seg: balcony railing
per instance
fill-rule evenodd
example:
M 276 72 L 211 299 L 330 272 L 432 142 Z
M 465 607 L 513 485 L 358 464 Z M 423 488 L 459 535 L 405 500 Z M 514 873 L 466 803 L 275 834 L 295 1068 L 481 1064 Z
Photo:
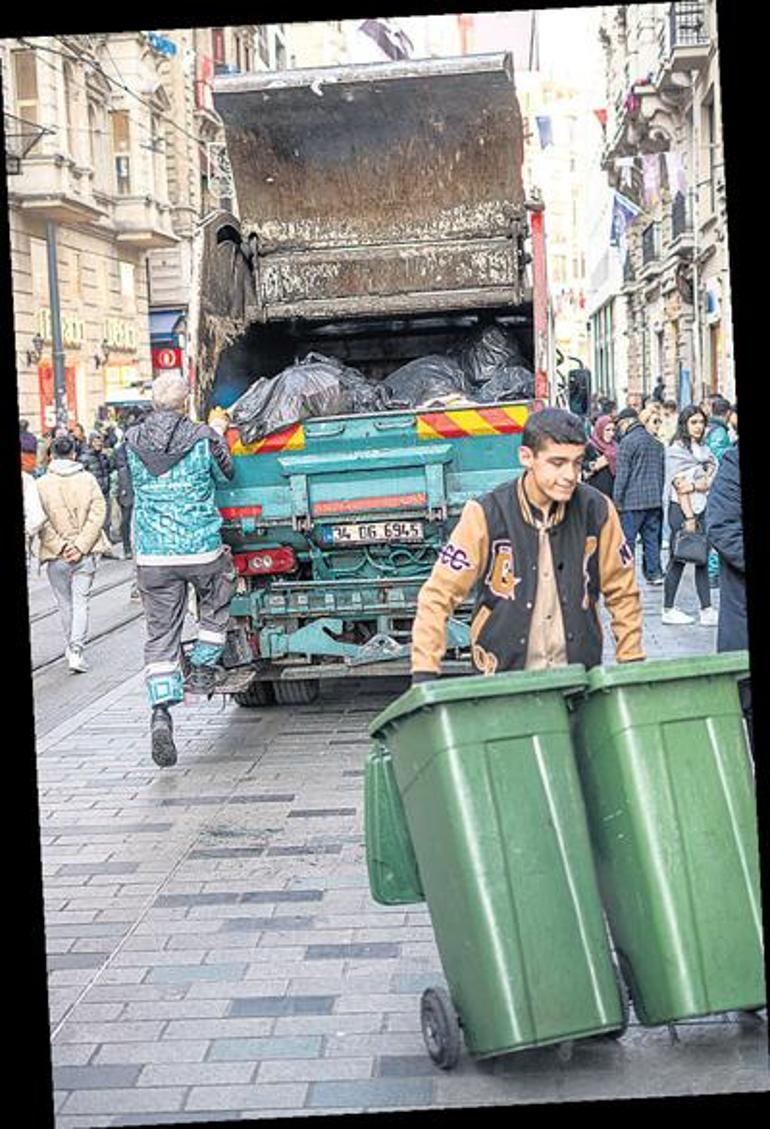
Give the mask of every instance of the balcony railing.
M 670 44 L 671 48 L 708 45 L 709 37 L 706 24 L 705 7 L 704 2 L 682 2 L 670 4 L 669 23 Z
M 654 222 L 642 231 L 642 264 L 646 265 L 658 259 L 659 251 L 658 224 Z

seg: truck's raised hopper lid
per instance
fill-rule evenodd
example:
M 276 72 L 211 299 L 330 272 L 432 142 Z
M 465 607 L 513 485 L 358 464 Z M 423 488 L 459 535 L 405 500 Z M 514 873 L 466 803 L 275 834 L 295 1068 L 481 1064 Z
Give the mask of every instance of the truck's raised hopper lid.
M 214 80 L 214 106 L 223 120 L 243 231 L 257 233 L 261 252 L 492 237 L 509 233 L 511 216 L 524 203 L 521 170 L 523 147 L 521 116 L 514 88 L 512 56 L 508 53 L 450 59 L 434 59 L 222 77 Z

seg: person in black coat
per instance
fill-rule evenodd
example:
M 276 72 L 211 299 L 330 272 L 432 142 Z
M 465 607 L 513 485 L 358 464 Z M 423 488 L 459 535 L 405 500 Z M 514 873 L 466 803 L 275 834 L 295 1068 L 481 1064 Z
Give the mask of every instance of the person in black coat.
M 100 432 L 94 431 L 89 435 L 87 444 L 82 450 L 78 457 L 78 461 L 95 477 L 105 499 L 106 505 L 106 513 L 104 523 L 104 528 L 109 538 L 112 458 L 104 449 L 103 437 Z
M 738 443 L 724 452 L 708 498 L 706 513 L 706 531 L 708 540 L 719 555 L 719 581 L 720 597 L 717 639 L 717 652 L 748 649 L 748 625 L 745 579 L 745 567 Z M 739 686 L 744 713 L 746 717 L 750 735 L 753 742 L 750 679 L 745 679 Z
M 125 558 L 132 557 L 132 550 L 130 530 L 134 501 L 134 493 L 127 456 L 127 449 L 124 441 L 116 447 L 114 456 L 117 475 L 117 498 L 121 511 L 121 536 Z
M 643 572 L 649 584 L 660 585 L 663 580 L 660 552 L 665 474 L 665 450 L 661 442 L 650 434 L 633 408 L 625 408 L 618 414 L 617 425 L 620 436 L 613 493 L 613 500 L 619 512 L 625 535 L 630 547 L 634 552 L 637 536 L 641 536 L 643 551 Z

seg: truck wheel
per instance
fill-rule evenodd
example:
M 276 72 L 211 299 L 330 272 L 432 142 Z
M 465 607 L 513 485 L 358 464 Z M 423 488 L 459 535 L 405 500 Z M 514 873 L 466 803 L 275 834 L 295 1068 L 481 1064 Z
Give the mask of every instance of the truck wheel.
M 239 706 L 253 708 L 253 707 L 268 706 L 274 704 L 274 697 L 271 683 L 259 680 L 255 680 L 243 691 L 233 694 L 233 698 Z
M 435 1064 L 445 1070 L 453 1069 L 459 1060 L 461 1048 L 461 1035 L 460 1026 L 449 994 L 443 988 L 429 988 L 424 991 L 421 998 L 421 1026 L 424 1040 L 428 1053 Z
M 297 705 L 313 703 L 318 696 L 320 688 L 320 680 L 316 679 L 293 681 L 277 681 L 272 683 L 276 702 L 280 705 Z

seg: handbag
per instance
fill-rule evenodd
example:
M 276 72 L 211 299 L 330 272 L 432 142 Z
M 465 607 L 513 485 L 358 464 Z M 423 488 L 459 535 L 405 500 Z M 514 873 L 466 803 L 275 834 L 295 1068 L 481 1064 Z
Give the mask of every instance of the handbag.
M 672 539 L 671 553 L 674 559 L 683 563 L 692 563 L 696 565 L 705 565 L 708 559 L 709 548 L 706 536 L 702 531 L 689 531 L 682 528 L 675 532 Z

